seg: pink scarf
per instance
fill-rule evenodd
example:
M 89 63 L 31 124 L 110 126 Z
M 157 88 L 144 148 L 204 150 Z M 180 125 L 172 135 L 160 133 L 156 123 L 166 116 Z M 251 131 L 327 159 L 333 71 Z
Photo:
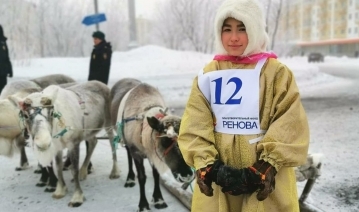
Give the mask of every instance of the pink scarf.
M 215 55 L 214 60 L 221 61 L 229 61 L 238 64 L 248 64 L 257 63 L 260 59 L 265 58 L 277 58 L 277 56 L 275 53 L 271 52 L 262 52 L 264 53 L 259 53 L 247 56 L 240 56 L 222 55 Z

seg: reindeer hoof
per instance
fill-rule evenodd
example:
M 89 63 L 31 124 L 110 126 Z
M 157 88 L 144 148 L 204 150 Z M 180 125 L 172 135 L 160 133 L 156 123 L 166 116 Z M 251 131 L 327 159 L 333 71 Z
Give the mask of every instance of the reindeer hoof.
M 49 187 L 45 189 L 44 192 L 46 192 L 51 193 L 55 191 L 57 189 L 54 187 Z
M 20 167 L 17 167 L 16 166 L 15 171 L 21 171 L 24 170 Z
M 154 207 L 157 209 L 161 209 L 169 207 L 168 206 L 162 198 L 160 198 L 156 200 L 154 199 L 151 201 L 154 203 Z
M 64 197 L 64 195 L 58 195 L 54 194 L 53 193 L 52 198 L 56 199 L 60 199 Z
M 78 207 L 82 205 L 83 204 L 79 202 L 75 202 L 73 203 L 71 202 L 67 205 L 70 207 Z
M 41 182 L 41 181 L 37 183 L 36 186 L 39 187 L 44 187 L 48 184 L 45 182 Z
M 135 181 L 131 179 L 128 179 L 125 184 L 125 187 L 134 187 L 135 185 Z
M 138 207 L 140 208 L 136 211 L 139 212 L 147 212 L 151 211 L 149 207 L 150 206 L 146 206 L 144 207 Z
M 87 169 L 88 173 L 89 174 L 90 174 L 94 172 L 94 169 L 91 165 L 91 167 Z
M 41 174 L 42 173 L 41 169 L 37 169 L 33 172 L 36 174 Z
M 117 179 L 121 176 L 118 174 L 112 174 L 108 177 L 111 179 Z
M 25 170 L 29 168 L 29 166 L 28 162 L 25 162 L 24 164 L 19 167 L 17 167 L 16 166 L 15 171 L 20 171 Z
M 157 209 L 163 209 L 168 207 L 169 206 L 165 203 L 161 203 L 163 204 L 156 204 L 153 206 Z

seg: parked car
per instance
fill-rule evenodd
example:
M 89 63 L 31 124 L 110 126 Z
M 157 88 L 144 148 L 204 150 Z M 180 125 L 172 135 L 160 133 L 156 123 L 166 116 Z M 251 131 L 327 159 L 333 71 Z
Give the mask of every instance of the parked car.
M 320 53 L 310 53 L 308 56 L 308 60 L 309 64 L 311 62 L 324 62 L 324 55 L 323 55 Z

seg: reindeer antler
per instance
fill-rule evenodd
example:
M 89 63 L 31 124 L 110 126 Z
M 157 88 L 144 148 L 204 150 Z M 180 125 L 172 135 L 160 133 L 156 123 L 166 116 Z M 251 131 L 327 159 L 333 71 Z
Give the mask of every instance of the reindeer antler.
M 31 106 L 32 102 L 32 100 L 28 98 L 27 97 L 24 101 L 24 105 L 29 106 Z
M 25 110 L 29 107 L 31 107 L 32 101 L 31 99 L 27 98 L 23 101 L 19 101 L 18 103 L 19 105 L 21 110 Z
M 42 97 L 40 103 L 43 105 L 51 105 L 52 104 L 52 100 L 50 98 L 46 97 Z

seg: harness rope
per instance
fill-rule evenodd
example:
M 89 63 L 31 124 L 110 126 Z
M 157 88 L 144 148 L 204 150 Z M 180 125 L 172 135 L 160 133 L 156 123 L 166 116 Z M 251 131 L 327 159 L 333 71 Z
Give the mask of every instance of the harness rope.
M 117 134 L 114 139 L 113 141 L 113 145 L 117 148 L 116 149 L 118 148 L 118 144 L 121 143 L 123 147 L 126 146 L 126 141 L 124 133 L 124 128 L 125 124 L 131 121 L 143 121 L 143 120 L 145 117 L 145 113 L 149 110 L 155 107 L 159 107 L 162 109 L 159 109 L 159 110 L 163 117 L 163 114 L 167 114 L 166 113 L 168 109 L 167 107 L 163 112 L 162 107 L 163 106 L 157 105 L 151 105 L 145 108 L 144 107 L 144 112 L 125 118 L 124 117 L 124 110 L 122 113 L 121 121 L 118 121 L 116 124 L 116 129 L 117 127 L 116 134 Z M 143 130 L 143 125 L 142 128 Z
M 123 128 L 126 123 L 131 121 L 138 120 L 143 120 L 145 116 L 144 113 L 139 114 L 126 118 L 122 119 L 122 121 L 117 123 L 115 126 L 104 127 L 98 128 L 76 128 L 69 126 L 65 125 L 64 121 L 62 120 L 62 116 L 61 112 L 53 112 L 51 116 L 59 121 L 58 125 L 63 129 L 52 137 L 57 138 L 64 136 L 68 131 L 72 130 L 72 131 L 76 130 L 87 131 L 99 130 L 103 129 L 107 132 L 114 129 L 115 127 L 117 128 L 116 133 L 117 134 L 113 139 L 112 144 L 115 150 L 119 149 L 118 148 L 118 144 L 122 141 L 125 147 L 124 141 L 125 143 Z M 30 107 L 36 111 L 30 115 L 38 114 L 42 115 L 41 112 L 42 108 L 54 108 L 54 105 L 43 105 L 45 106 L 29 107 L 28 106 L 27 111 Z M 25 122 L 25 118 L 20 110 L 19 116 L 25 127 L 23 130 L 25 130 L 24 135 L 27 136 L 26 130 L 30 132 L 26 123 Z M 161 160 L 167 155 L 170 150 L 174 145 L 176 141 L 172 141 L 174 142 L 165 150 L 163 157 L 159 156 L 157 151 L 155 151 L 158 156 Z M 167 107 L 164 111 L 160 108 L 160 113 L 155 116 L 158 120 L 164 117 L 168 109 Z M 145 111 L 147 111 L 154 107 L 159 107 L 161 106 L 154 105 L 146 108 L 145 107 Z M 84 109 L 84 102 L 80 100 L 81 109 Z M 163 136 L 156 136 L 159 137 L 169 137 L 165 135 Z M 151 140 L 153 140 L 152 135 L 154 133 L 151 133 Z M 9 127 L 19 127 L 17 126 L 6 126 Z M 85 112 L 84 115 L 88 115 Z M 84 118 L 83 121 L 82 119 L 84 126 Z
M 58 125 L 63 128 L 60 132 L 53 136 L 51 137 L 56 138 L 62 137 L 66 132 L 67 132 L 71 130 L 73 131 L 77 130 L 86 131 L 100 130 L 103 129 L 107 132 L 110 130 L 112 130 L 114 126 L 105 127 L 97 128 L 76 128 L 69 126 L 65 125 L 65 124 L 62 118 L 62 114 L 59 112 L 53 112 L 52 118 L 58 119 L 59 122 Z M 36 109 L 35 110 L 34 114 L 38 114 L 42 115 L 41 112 L 41 108 L 44 107 L 52 107 L 53 109 L 53 105 L 49 106 L 45 106 L 35 107 L 30 107 L 32 108 Z M 25 119 L 22 113 L 21 112 L 19 113 L 20 121 L 22 121 L 25 127 L 26 126 Z M 7 126 L 10 127 L 18 127 L 16 126 Z M 28 131 L 30 130 L 28 129 L 27 129 Z

